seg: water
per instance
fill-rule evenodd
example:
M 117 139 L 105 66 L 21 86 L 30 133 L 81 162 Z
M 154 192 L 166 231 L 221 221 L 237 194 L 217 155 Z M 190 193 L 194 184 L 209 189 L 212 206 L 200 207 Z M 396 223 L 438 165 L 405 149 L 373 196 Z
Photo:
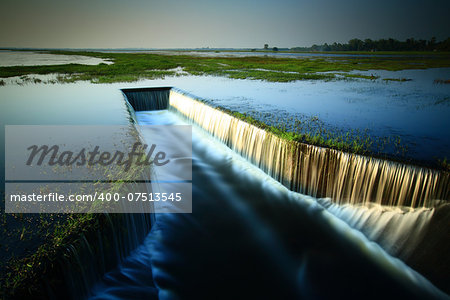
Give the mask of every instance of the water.
M 91 57 L 79 55 L 61 55 L 49 54 L 45 52 L 18 51 L 0 50 L 0 67 L 21 66 L 53 65 L 73 64 L 96 65 L 101 63 L 108 64 L 112 64 L 113 62 L 95 57 Z
M 314 198 L 291 192 L 205 132 L 193 126 L 193 214 L 157 215 L 155 224 L 143 244 L 122 264 L 115 270 L 107 273 L 91 292 L 91 299 L 155 299 L 212 297 L 222 299 L 231 298 L 238 293 L 240 297 L 261 298 L 378 298 L 382 296 L 416 298 L 427 297 L 431 298 L 444 296 L 419 275 L 398 260 L 391 257 L 373 243 L 322 208 Z M 136 113 L 138 122 L 143 125 L 170 124 L 185 124 L 184 120 L 169 111 L 147 112 Z
M 18 86 L 9 85 L 0 88 L 1 101 L 0 106 L 0 126 L 18 124 L 33 125 L 129 125 L 130 119 L 128 109 L 123 100 L 123 95 L 119 89 L 123 85 L 94 85 L 85 83 L 55 85 L 33 84 Z M 66 256 L 55 261 L 58 280 L 47 282 L 45 277 L 42 278 L 47 290 L 54 298 L 71 297 L 78 299 L 86 295 L 91 287 L 92 283 L 100 279 L 103 273 L 115 266 L 143 241 L 150 228 L 150 217 L 138 214 L 124 214 L 111 217 L 99 215 L 98 220 L 107 220 L 102 231 L 94 232 L 90 231 L 80 236 L 79 240 L 66 249 Z M 0 268 L 3 272 L 4 263 L 12 257 L 20 258 L 36 251 L 37 247 L 46 242 L 46 237 L 40 230 L 36 230 L 36 223 L 34 219 L 47 218 L 47 215 L 25 214 L 20 219 L 10 214 L 4 214 L 3 196 L 1 198 L 2 229 L 0 233 L 0 257 L 1 261 Z M 0 134 L 1 145 L 0 150 L 0 168 L 4 170 L 5 158 L 4 136 L 5 131 L 1 129 Z M 47 219 L 51 223 L 59 220 L 64 222 L 66 215 L 61 215 Z M 4 193 L 4 172 L 0 176 L 0 194 Z M 20 234 L 22 228 L 26 228 L 25 239 L 19 238 Z M 52 224 L 49 228 L 50 233 L 56 224 Z
M 386 54 L 359 54 L 337 53 L 315 52 L 317 53 L 307 52 L 294 52 L 290 53 L 281 51 L 282 52 L 262 52 L 240 51 L 202 51 L 180 50 L 144 50 L 110 49 L 112 50 L 101 50 L 98 52 L 113 53 L 151 53 L 169 55 L 184 55 L 208 57 L 237 57 L 260 56 L 276 57 L 283 58 L 281 57 L 294 58 L 326 57 L 357 58 L 384 57 L 429 57 L 429 55 L 411 54 L 394 55 Z
M 371 137 L 399 137 L 402 144 L 408 146 L 406 157 L 424 161 L 429 161 L 450 157 L 450 133 L 446 129 L 450 128 L 450 119 L 446 116 L 450 115 L 450 86 L 432 83 L 436 78 L 450 78 L 450 68 L 438 70 L 431 70 L 392 72 L 383 72 L 383 76 L 391 78 L 413 78 L 408 82 L 386 82 L 379 80 L 373 82 L 365 80 L 353 82 L 342 81 L 328 82 L 305 81 L 290 83 L 267 83 L 256 81 L 235 81 L 223 79 L 205 79 L 202 86 L 189 85 L 181 80 L 176 86 L 210 101 L 214 105 L 219 105 L 229 109 L 247 113 L 270 124 L 274 125 L 292 118 L 307 122 L 313 117 L 318 117 L 318 125 L 332 132 L 346 132 L 352 130 L 367 131 Z M 396 154 L 396 148 L 383 149 L 392 154 Z
M 376 151 L 420 162 L 435 164 L 439 160 L 450 157 L 450 132 L 450 119 L 446 116 L 450 115 L 450 85 L 433 83 L 437 79 L 450 79 L 450 68 L 424 70 L 411 70 L 395 72 L 383 71 L 368 71 L 359 73 L 379 75 L 383 78 L 409 78 L 413 81 L 401 82 L 386 82 L 381 79 L 376 80 L 338 81 L 325 82 L 321 81 L 301 81 L 286 83 L 275 83 L 252 80 L 238 80 L 209 76 L 192 76 L 170 77 L 159 80 L 147 80 L 130 84 L 115 84 L 110 87 L 167 86 L 174 86 L 209 100 L 211 104 L 246 113 L 271 125 L 276 125 L 283 122 L 293 123 L 297 119 L 312 127 L 313 131 L 322 128 L 328 132 L 338 134 L 357 130 L 362 136 L 365 132 L 375 140 L 390 138 L 389 144 L 380 146 L 374 145 Z M 0 94 L 10 86 L 0 87 Z M 399 140 L 401 146 L 396 145 Z
M 145 81 L 134 84 L 134 86 L 174 86 L 205 99 L 212 105 L 219 106 L 251 115 L 272 125 L 291 119 L 298 119 L 315 128 L 321 127 L 330 132 L 338 133 L 352 131 L 366 132 L 375 139 L 388 137 L 392 140 L 380 151 L 405 159 L 410 159 L 426 163 L 433 163 L 450 157 L 450 131 L 450 119 L 446 116 L 450 115 L 450 85 L 433 83 L 435 79 L 450 78 L 450 67 L 441 69 L 413 70 L 395 72 L 383 71 L 369 71 L 360 73 L 380 75 L 384 78 L 411 78 L 413 81 L 401 82 L 386 82 L 382 80 L 338 81 L 327 82 L 317 81 L 302 81 L 287 83 L 273 83 L 250 80 L 235 80 L 219 77 L 197 76 L 170 77 L 163 80 Z M 399 140 L 404 147 L 397 147 L 394 142 Z
M 32 84 L 17 87 L 11 85 L 0 87 L 0 125 L 2 129 L 0 133 L 0 170 L 0 179 L 1 213 L 3 217 L 5 207 L 3 202 L 5 167 L 5 149 L 4 145 L 5 135 L 4 125 L 100 125 L 107 124 L 124 125 L 129 124 L 129 115 L 118 86 L 99 85 L 94 88 L 91 84 L 79 83 L 77 84 L 54 85 Z M 40 218 L 35 215 L 24 215 L 22 220 L 8 213 L 3 220 L 5 220 L 4 226 L 0 232 L 0 238 L 2 242 L 0 248 L 1 270 L 4 262 L 12 257 L 22 257 L 36 250 L 38 246 L 45 241 L 45 237 L 34 228 L 33 217 Z M 20 231 L 26 226 L 25 240 L 20 239 Z M 18 231 L 19 234 L 10 234 Z
M 142 295 L 155 296 L 155 285 L 160 289 L 160 296 L 206 294 L 213 288 L 223 291 L 224 296 L 234 297 L 239 288 L 253 289 L 249 296 L 287 296 L 348 296 L 349 292 L 356 297 L 367 298 L 367 290 L 373 290 L 378 298 L 388 289 L 398 287 L 390 296 L 421 298 L 422 289 L 430 285 L 399 261 L 390 257 L 368 238 L 377 242 L 388 252 L 402 258 L 441 288 L 446 288 L 448 236 L 448 214 L 432 205 L 429 209 L 407 210 L 401 205 L 394 211 L 378 206 L 339 205 L 291 192 L 219 144 L 199 134 L 194 140 L 199 144 L 194 149 L 194 215 L 160 216 L 152 232 L 134 254 L 93 290 L 93 295 L 129 295 L 140 299 Z M 382 73 L 387 77 L 412 77 L 414 81 L 385 83 L 381 81 L 272 83 L 201 76 L 171 77 L 165 79 L 127 84 L 95 85 L 84 83 L 51 85 L 29 84 L 22 86 L 0 86 L 0 113 L 2 125 L 9 124 L 128 124 L 129 118 L 119 88 L 142 86 L 176 86 L 202 97 L 210 99 L 210 103 L 250 113 L 270 113 L 280 117 L 293 116 L 306 118 L 317 115 L 331 128 L 370 128 L 373 135 L 399 135 L 411 145 L 411 154 L 423 159 L 449 156 L 449 124 L 448 85 L 433 84 L 433 79 L 448 78 L 448 69 Z M 144 113 L 140 122 L 181 122 L 173 113 Z M 351 229 L 331 213 L 346 221 L 365 235 Z M 4 164 L 4 147 L 0 147 L 2 168 Z M 371 282 L 378 282 L 383 289 L 374 288 Z M 22 241 L 13 246 L 19 249 L 25 247 Z M 93 282 L 86 282 L 81 290 L 86 290 Z M 101 274 L 85 275 L 93 280 Z M 415 232 L 405 240 L 405 232 Z M 353 290 L 346 291 L 350 281 Z M 396 243 L 403 245 L 398 249 L 394 247 Z
M 402 258 L 404 261 L 409 259 L 411 254 L 423 238 L 424 234 L 427 230 L 431 220 L 437 208 L 427 208 L 409 209 L 405 207 L 400 207 L 384 206 L 373 203 L 367 203 L 363 205 L 337 204 L 329 199 L 318 199 L 318 202 L 331 213 L 347 223 L 353 228 L 355 228 L 364 233 L 369 240 L 375 241 L 384 249 L 393 256 Z M 437 231 L 437 228 L 432 229 Z
M 171 90 L 170 95 L 170 104 L 169 109 L 178 112 L 192 122 L 205 130 L 287 187 L 292 190 L 317 197 L 331 197 L 335 203 L 364 203 L 373 202 L 386 205 L 395 206 L 425 207 L 433 205 L 432 200 L 450 200 L 449 179 L 448 173 L 431 170 L 378 159 L 345 153 L 329 149 L 288 141 L 233 117 L 176 90 Z
M 0 104 L 0 126 L 9 125 L 98 125 L 104 124 L 119 125 L 126 125 L 129 121 L 129 115 L 123 100 L 123 96 L 117 86 L 100 85 L 96 86 L 84 83 L 76 84 L 62 84 L 54 85 L 32 84 L 21 86 L 9 86 L 0 87 L 0 94 L 2 100 Z M 4 146 L 0 147 L 0 168 L 4 170 Z M 4 143 L 4 130 L 1 130 L 0 135 L 2 143 Z M 0 176 L 1 181 L 4 177 L 3 171 Z
M 198 125 L 291 190 L 331 199 L 318 199 L 317 201 L 332 213 L 363 233 L 371 240 L 376 242 L 392 255 L 399 257 L 437 282 L 441 284 L 449 265 L 443 261 L 437 262 L 432 257 L 442 257 L 449 245 L 445 236 L 450 233 L 444 224 L 448 224 L 449 181 L 448 173 L 435 171 L 356 155 L 351 155 L 332 150 L 311 146 L 287 142 L 191 98 L 176 90 L 171 90 L 169 110 L 178 112 L 188 120 Z

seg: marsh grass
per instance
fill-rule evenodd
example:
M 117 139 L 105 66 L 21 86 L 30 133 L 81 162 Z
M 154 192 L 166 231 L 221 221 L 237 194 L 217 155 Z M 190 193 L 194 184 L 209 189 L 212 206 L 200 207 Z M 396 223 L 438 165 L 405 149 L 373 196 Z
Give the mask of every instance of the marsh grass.
M 387 81 L 392 81 L 401 82 L 412 81 L 412 79 L 404 78 L 385 78 L 382 80 Z
M 337 74 L 341 75 L 346 78 L 357 78 L 362 79 L 375 80 L 380 78 L 379 76 L 375 75 L 371 75 L 355 74 L 339 73 Z
M 116 203 L 98 200 L 93 202 L 72 206 L 73 212 L 80 212 L 87 211 L 88 213 L 42 213 L 38 214 L 14 213 L 6 214 L 3 210 L 0 216 L 1 241 L 0 282 L 0 299 L 6 299 L 15 298 L 20 299 L 24 297 L 42 298 L 47 293 L 44 281 L 54 288 L 64 289 L 63 275 L 61 272 L 62 262 L 72 261 L 75 268 L 89 266 L 78 266 L 74 260 L 73 253 L 70 249 L 76 249 L 77 245 L 90 239 L 90 246 L 95 247 L 100 231 L 103 235 L 106 231 L 116 234 L 111 226 L 123 223 L 124 214 L 116 213 L 89 213 L 90 211 L 102 212 L 111 211 L 118 212 Z M 124 195 L 132 190 L 142 189 L 141 179 L 149 179 L 150 167 L 133 164 L 129 170 L 125 170 L 122 166 L 91 166 L 89 172 L 106 180 L 108 184 L 101 180 L 79 186 L 70 194 L 77 195 L 93 194 L 93 189 L 104 193 Z M 126 138 L 121 142 L 127 145 L 130 137 L 136 142 L 140 136 L 134 127 L 130 127 Z M 56 167 L 52 169 L 55 175 L 71 171 L 70 166 L 66 167 Z M 46 192 L 46 187 L 43 183 L 39 190 Z M 115 230 L 130 230 L 124 226 Z M 109 249 L 113 256 L 117 249 Z M 131 151 L 133 142 L 128 146 Z M 137 149 L 144 154 L 144 149 Z M 2 199 L 4 205 L 5 199 L 3 194 Z M 103 249 L 95 249 L 100 253 Z M 111 241 L 116 237 L 110 236 Z
M 61 270 L 63 261 L 73 261 L 74 267 L 88 267 L 86 266 L 77 266 L 75 258 L 70 250 L 78 244 L 89 239 L 93 248 L 99 232 L 111 231 L 112 224 L 121 224 L 124 214 L 77 213 L 73 214 L 68 213 L 58 214 L 51 213 L 31 214 L 8 214 L 2 213 L 1 226 L 2 230 L 8 231 L 6 243 L 15 243 L 21 247 L 29 247 L 25 252 L 10 256 L 8 260 L 2 260 L 0 282 L 1 299 L 19 299 L 23 297 L 29 298 L 32 294 L 38 298 L 43 297 L 48 292 L 43 284 L 44 280 L 53 288 L 60 289 L 65 287 Z M 128 172 L 123 172 L 112 177 L 122 176 L 122 180 L 110 185 L 110 189 L 104 190 L 104 193 L 121 193 L 128 192 L 133 183 L 129 183 L 142 173 L 142 168 L 135 167 Z M 96 205 L 106 210 L 108 203 L 98 201 L 92 205 Z M 117 249 L 110 249 L 112 256 Z M 15 228 L 11 228 L 11 224 L 14 219 Z M 115 229 L 129 230 L 124 227 Z M 83 190 L 79 190 L 79 194 L 84 194 Z M 96 249 L 100 256 L 101 249 Z M 9 247 L 5 243 L 4 247 Z
M 435 79 L 434 82 L 436 84 L 450 84 L 450 79 L 446 80 L 440 79 Z
M 220 106 L 216 108 L 257 127 L 265 130 L 277 136 L 287 140 L 328 148 L 351 153 L 391 159 L 399 161 L 407 161 L 408 148 L 399 136 L 385 137 L 375 137 L 370 134 L 369 130 L 350 130 L 346 131 L 329 128 L 316 116 L 312 116 L 307 118 L 297 119 L 293 117 L 280 117 L 266 113 L 262 114 L 244 113 L 234 111 Z M 388 147 L 390 149 L 389 153 L 385 151 Z
M 205 75 L 220 76 L 239 79 L 261 80 L 275 82 L 286 82 L 300 80 L 338 80 L 343 78 L 350 79 L 374 79 L 378 77 L 359 74 L 347 74 L 351 71 L 383 70 L 394 71 L 409 69 L 422 69 L 438 67 L 450 67 L 450 53 L 430 53 L 426 56 L 414 57 L 408 56 L 380 57 L 309 57 L 295 58 L 259 57 L 204 57 L 184 55 L 167 55 L 148 53 L 107 53 L 89 52 L 51 51 L 51 54 L 82 55 L 111 60 L 114 64 L 85 65 L 73 64 L 46 66 L 24 66 L 0 67 L 0 78 L 37 74 L 59 74 L 64 76 L 58 78 L 58 82 L 73 82 L 82 80 L 97 83 L 131 82 L 143 79 L 153 79 L 179 75 L 172 69 L 181 68 L 188 75 Z

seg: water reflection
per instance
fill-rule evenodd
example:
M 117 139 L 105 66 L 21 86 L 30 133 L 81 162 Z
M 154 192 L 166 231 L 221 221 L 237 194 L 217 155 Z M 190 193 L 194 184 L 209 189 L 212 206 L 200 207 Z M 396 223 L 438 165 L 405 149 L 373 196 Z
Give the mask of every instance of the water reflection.
M 45 52 L 15 51 L 4 50 L 0 50 L 0 67 L 17 66 L 26 66 L 49 65 L 77 64 L 92 65 L 97 65 L 101 63 L 108 64 L 112 64 L 113 62 L 95 57 L 91 57 L 79 55 L 60 55 L 50 54 Z
M 190 76 L 168 77 L 164 79 L 146 80 L 134 83 L 123 83 L 108 85 L 91 85 L 86 83 L 55 85 L 54 89 L 61 92 L 58 100 L 42 100 L 41 95 L 52 89 L 45 85 L 29 83 L 24 85 L 24 89 L 7 85 L 0 88 L 1 99 L 11 99 L 0 104 L 4 108 L 0 114 L 7 116 L 14 110 L 17 120 L 26 120 L 43 106 L 48 110 L 40 115 L 58 119 L 64 114 L 60 112 L 69 109 L 76 111 L 84 110 L 89 115 L 88 119 L 108 114 L 112 104 L 105 104 L 106 95 L 111 91 L 124 87 L 161 86 L 174 86 L 206 99 L 212 104 L 251 115 L 272 125 L 277 125 L 277 121 L 296 120 L 308 122 L 312 118 L 320 122 L 309 124 L 330 132 L 347 132 L 353 130 L 368 134 L 375 138 L 392 137 L 392 143 L 398 140 L 405 146 L 406 157 L 424 161 L 434 161 L 450 156 L 450 134 L 446 129 L 450 128 L 450 101 L 450 85 L 433 83 L 436 78 L 450 78 L 450 68 L 424 70 L 411 70 L 394 72 L 369 70 L 361 73 L 378 75 L 382 78 L 408 78 L 413 80 L 405 82 L 387 82 L 381 79 L 375 80 L 329 81 L 301 81 L 286 83 L 278 83 L 249 80 L 235 80 L 226 78 L 209 76 Z M 71 87 L 83 96 L 75 99 L 68 93 L 63 92 L 64 87 Z M 384 151 L 397 152 L 396 148 L 391 145 Z M 27 92 L 29 96 L 28 102 L 23 100 Z M 20 103 L 24 105 L 21 112 Z

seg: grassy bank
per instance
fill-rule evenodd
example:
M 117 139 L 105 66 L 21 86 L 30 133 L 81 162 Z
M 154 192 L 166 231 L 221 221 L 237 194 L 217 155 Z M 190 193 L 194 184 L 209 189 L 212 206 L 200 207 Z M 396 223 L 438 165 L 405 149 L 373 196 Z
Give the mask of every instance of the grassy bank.
M 138 229 L 129 227 L 129 219 L 142 217 L 137 214 L 59 214 L 54 216 L 62 220 L 54 224 L 54 229 L 51 235 L 45 242 L 38 246 L 37 250 L 22 258 L 11 259 L 4 269 L 0 278 L 0 299 L 47 299 L 51 297 L 56 299 L 67 297 L 69 292 L 84 294 L 79 290 L 70 292 L 69 287 L 79 289 L 85 287 L 80 282 L 78 287 L 76 282 L 85 276 L 102 275 L 98 270 L 106 271 L 115 267 L 120 261 L 122 255 L 128 255 L 132 249 L 127 247 L 128 236 L 133 236 Z M 133 222 L 138 226 L 144 226 L 137 222 Z M 139 236 L 138 239 L 142 240 L 145 236 Z M 95 282 L 87 282 L 88 285 Z
M 132 214 L 121 213 L 121 202 L 104 200 L 100 197 L 90 201 L 64 205 L 64 213 L 6 213 L 3 209 L 0 215 L 1 240 L 0 251 L 2 258 L 0 262 L 0 299 L 39 299 L 67 297 L 68 289 L 84 287 L 84 283 L 73 284 L 73 280 L 86 275 L 90 278 L 95 274 L 100 275 L 107 270 L 113 269 L 124 255 L 128 255 L 134 246 L 131 241 L 142 240 L 150 228 L 150 218 L 148 212 Z M 94 192 L 123 195 L 131 190 L 136 191 L 146 189 L 146 186 L 138 183 L 144 178 L 148 179 L 149 167 L 134 165 L 127 171 L 121 166 L 106 167 L 95 165 L 89 167 L 90 175 L 99 178 L 99 182 L 91 182 L 76 186 L 76 192 L 71 192 L 70 195 L 85 195 L 92 196 Z M 132 143 L 138 139 L 138 133 L 131 127 L 129 135 L 123 137 L 125 143 L 129 141 L 131 150 Z M 52 168 L 56 175 L 71 174 L 71 167 Z M 68 183 L 64 183 L 58 187 L 67 198 Z M 18 212 L 26 210 L 26 205 L 21 209 L 22 203 L 16 202 Z M 42 192 L 48 189 L 44 182 L 38 189 Z M 5 206 L 6 196 L 2 195 L 0 205 Z M 108 183 L 102 183 L 103 179 L 112 181 Z M 40 209 L 46 209 L 44 204 Z M 132 229 L 129 224 L 135 224 Z
M 43 235 L 43 240 L 37 248 L 22 256 L 10 258 L 8 262 L 3 266 L 2 276 L 0 279 L 0 287 L 3 294 L 1 299 L 15 299 L 26 295 L 27 293 L 41 295 L 45 294 L 45 288 L 42 284 L 41 278 L 51 278 L 48 284 L 51 285 L 58 284 L 58 276 L 61 276 L 58 264 L 62 257 L 68 254 L 67 247 L 76 242 L 84 235 L 90 231 L 94 232 L 102 228 L 106 221 L 105 216 L 92 214 L 61 215 L 59 214 L 42 214 L 38 215 L 29 215 L 21 218 L 23 222 L 33 224 L 35 227 L 34 232 L 31 226 L 27 231 L 27 235 L 20 238 L 20 240 L 26 242 L 33 235 Z M 43 233 L 40 229 L 45 227 L 46 229 Z
M 363 138 L 359 135 L 349 133 L 341 135 L 334 134 L 323 129 L 319 129 L 315 131 L 306 129 L 304 133 L 302 129 L 294 131 L 287 130 L 285 123 L 281 122 L 276 125 L 269 125 L 251 116 L 236 111 L 232 111 L 222 107 L 217 108 L 237 118 L 264 130 L 272 133 L 284 139 L 308 144 L 318 146 L 330 148 L 342 151 L 360 154 L 375 154 L 370 150 L 375 140 L 367 136 Z M 305 125 L 309 127 L 310 123 Z M 314 123 L 314 119 L 310 121 Z
M 394 71 L 410 69 L 422 69 L 440 67 L 450 67 L 450 53 L 429 53 L 425 56 L 406 56 L 398 55 L 390 57 L 367 56 L 357 57 L 320 57 L 280 58 L 264 56 L 256 57 L 206 57 L 182 55 L 167 55 L 147 53 L 112 53 L 52 51 L 53 54 L 82 55 L 111 60 L 114 64 L 102 64 L 94 66 L 74 64 L 49 66 L 24 66 L 0 67 L 0 78 L 38 74 L 59 74 L 57 82 L 72 82 L 82 80 L 87 80 L 96 83 L 131 82 L 143 79 L 163 78 L 167 76 L 202 75 L 222 76 L 231 78 L 260 80 L 276 82 L 286 82 L 298 80 L 322 80 L 345 79 L 375 79 L 374 77 L 361 74 L 347 74 L 351 71 L 384 70 Z
M 399 136 L 391 137 L 373 137 L 367 132 L 350 131 L 348 132 L 339 132 L 324 128 L 317 117 L 312 117 L 308 120 L 294 120 L 294 126 L 292 126 L 292 120 L 280 120 L 273 125 L 269 125 L 260 118 L 256 118 L 248 114 L 230 110 L 220 106 L 216 108 L 226 113 L 275 135 L 285 140 L 298 142 L 321 147 L 328 148 L 350 153 L 368 156 L 421 166 L 448 172 L 450 171 L 450 166 L 446 158 L 427 161 L 418 161 L 408 157 L 408 147 L 404 144 Z M 384 151 L 387 148 L 391 148 L 389 152 Z

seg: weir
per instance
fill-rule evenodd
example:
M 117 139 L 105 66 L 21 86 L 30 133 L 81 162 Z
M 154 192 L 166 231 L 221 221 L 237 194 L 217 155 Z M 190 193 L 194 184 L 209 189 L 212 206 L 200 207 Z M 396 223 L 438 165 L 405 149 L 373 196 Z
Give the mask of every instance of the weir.
M 163 110 L 168 108 L 169 103 L 170 87 L 159 87 L 157 88 L 140 88 L 132 89 L 134 88 L 122 89 L 122 90 L 128 102 L 135 111 L 154 110 Z
M 207 131 L 222 142 L 291 190 L 319 198 L 330 198 L 336 204 L 356 204 L 375 203 L 381 205 L 416 208 L 421 207 L 433 207 L 435 200 L 450 200 L 450 177 L 448 172 L 344 152 L 332 149 L 286 140 L 253 125 L 247 123 L 205 103 L 195 97 L 175 88 L 146 88 L 142 89 L 122 89 L 132 107 L 136 110 L 155 110 L 168 109 L 178 113 Z
M 445 277 L 449 263 L 442 262 L 443 267 L 432 257 L 444 257 L 449 244 L 444 237 L 448 231 L 447 227 L 442 228 L 442 221 L 448 214 L 449 209 L 448 201 L 450 197 L 448 172 L 334 150 L 283 139 L 211 106 L 203 100 L 175 88 L 154 88 L 142 89 L 122 89 L 130 111 L 168 110 L 203 129 L 290 190 L 318 198 L 317 202 L 331 213 L 363 233 L 369 239 L 378 243 L 388 253 L 399 258 L 441 286 L 446 286 L 441 280 Z M 443 230 L 444 234 L 436 234 Z
M 152 220 L 150 214 L 115 214 L 111 216 L 104 214 L 105 223 L 102 229 L 94 232 L 88 230 L 76 243 L 70 245 L 67 249 L 67 253 L 58 260 L 58 268 L 59 276 L 58 280 L 47 281 L 45 277 L 43 280 L 47 286 L 50 298 L 60 299 L 71 295 L 72 299 L 82 299 L 87 297 L 94 283 L 101 279 L 104 274 L 114 268 L 119 264 L 135 249 L 140 245 L 147 235 L 151 228 Z

